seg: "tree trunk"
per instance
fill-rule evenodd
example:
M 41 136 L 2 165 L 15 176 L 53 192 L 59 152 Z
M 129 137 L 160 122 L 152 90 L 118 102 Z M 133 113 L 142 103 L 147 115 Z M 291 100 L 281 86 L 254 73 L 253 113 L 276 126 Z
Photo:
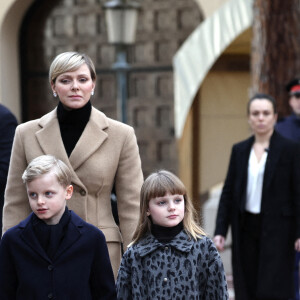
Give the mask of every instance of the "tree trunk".
M 283 116 L 290 113 L 288 102 L 288 94 L 285 88 L 286 84 L 295 77 L 300 77 L 300 4 L 299 0 L 254 0 L 254 5 L 253 9 L 254 13 L 253 28 L 252 53 L 251 61 L 252 83 L 251 96 L 255 93 L 260 92 L 269 94 L 276 98 L 279 115 Z

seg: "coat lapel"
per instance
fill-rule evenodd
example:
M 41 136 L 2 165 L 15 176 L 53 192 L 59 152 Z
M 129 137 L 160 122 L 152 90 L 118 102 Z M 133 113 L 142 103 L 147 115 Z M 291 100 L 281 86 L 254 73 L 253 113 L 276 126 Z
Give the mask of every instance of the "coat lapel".
M 246 140 L 245 142 L 242 146 L 240 152 L 240 156 L 237 160 L 240 164 L 240 172 L 238 177 L 236 178 L 240 178 L 241 181 L 239 186 L 242 188 L 241 193 L 240 210 L 244 212 L 246 200 L 246 192 L 248 173 L 248 163 L 251 149 L 254 142 L 254 138 L 253 136 Z
M 20 235 L 24 242 L 31 247 L 33 251 L 34 251 L 40 256 L 44 259 L 50 262 L 52 262 L 51 261 L 45 251 L 42 247 L 34 233 L 33 228 L 31 222 L 31 217 L 33 213 L 31 213 L 25 220 L 20 223 L 19 227 L 24 229 Z
M 78 228 L 82 227 L 82 220 L 77 217 L 72 211 L 71 214 L 71 220 L 68 225 L 68 229 L 65 236 L 54 257 L 53 260 L 54 261 L 63 253 L 69 248 L 81 237 L 81 233 Z M 19 227 L 24 228 L 21 234 L 21 238 L 23 239 L 25 243 L 29 245 L 32 249 L 34 251 L 44 259 L 51 263 L 50 259 L 42 247 L 34 233 L 32 225 L 30 219 L 31 221 L 32 212 L 30 216 L 20 223 Z
M 39 125 L 41 129 L 35 133 L 36 137 L 44 154 L 48 154 L 53 155 L 67 164 L 72 173 L 72 182 L 78 185 L 82 184 L 80 179 L 79 179 L 70 162 L 65 149 L 61 136 L 59 125 L 57 118 L 57 109 L 54 110 L 40 119 Z
M 40 119 L 39 125 L 42 126 L 40 130 L 36 132 L 36 137 L 42 149 L 45 154 L 51 154 L 64 161 L 67 161 L 68 159 L 66 151 L 62 141 L 59 125 L 57 117 L 56 109 L 51 112 Z
M 57 251 L 54 257 L 54 261 L 55 260 L 61 255 L 69 248 L 81 237 L 81 233 L 78 227 L 82 227 L 82 223 L 81 225 L 82 220 L 80 219 L 71 211 L 71 219 L 68 225 L 68 228 L 62 242 Z
M 146 235 L 146 237 L 136 244 L 136 247 L 137 251 L 141 257 L 143 257 L 154 251 L 158 248 L 163 246 L 164 245 L 169 245 L 182 252 L 190 252 L 195 242 L 195 240 L 188 237 L 188 236 L 183 229 L 180 233 L 171 240 L 165 244 L 164 244 L 160 242 L 151 234 Z
M 275 171 L 277 166 L 277 164 L 281 154 L 282 148 L 280 140 L 280 137 L 276 131 L 274 131 L 270 141 L 270 145 L 267 159 L 265 168 L 263 186 L 263 191 L 268 188 L 268 187 L 272 180 Z
M 82 184 L 75 171 L 86 160 L 98 149 L 108 136 L 104 129 L 108 127 L 108 123 L 104 114 L 93 108 L 92 109 L 90 119 L 86 126 L 85 130 L 81 136 L 70 157 L 68 157 L 62 140 L 59 125 L 57 118 L 57 109 L 54 109 L 53 111 L 41 118 L 39 124 L 41 128 L 40 130 L 36 132 L 36 137 L 44 153 L 53 155 L 66 163 L 72 172 L 72 180 L 75 184 L 80 185 Z
M 78 142 L 70 156 L 69 160 L 74 170 L 75 170 L 95 152 L 107 138 L 107 133 L 103 130 L 108 127 L 108 124 L 105 117 L 102 113 L 98 111 L 94 108 L 92 108 L 90 119 L 86 126 L 86 127 Z

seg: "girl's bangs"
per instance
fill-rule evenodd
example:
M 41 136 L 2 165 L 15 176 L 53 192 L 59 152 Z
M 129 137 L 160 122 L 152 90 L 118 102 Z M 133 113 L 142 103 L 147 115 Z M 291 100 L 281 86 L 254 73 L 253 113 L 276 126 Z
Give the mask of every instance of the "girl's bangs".
M 169 193 L 172 195 L 178 194 L 179 195 L 185 195 L 186 193 L 186 189 L 181 182 L 174 181 L 169 178 L 163 176 L 159 176 L 152 182 L 152 186 L 149 190 L 149 194 L 147 198 L 149 199 L 158 197 L 162 197 Z

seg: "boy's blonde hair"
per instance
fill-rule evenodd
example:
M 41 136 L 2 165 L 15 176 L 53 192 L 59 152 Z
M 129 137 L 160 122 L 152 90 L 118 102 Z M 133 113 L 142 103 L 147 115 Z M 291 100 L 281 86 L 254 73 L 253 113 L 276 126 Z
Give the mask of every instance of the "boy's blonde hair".
M 183 195 L 184 199 L 185 211 L 183 221 L 183 225 L 184 229 L 189 236 L 194 239 L 201 238 L 205 233 L 203 229 L 197 224 L 197 215 L 192 203 L 187 194 L 186 188 L 182 182 L 177 176 L 170 172 L 165 170 L 160 170 L 148 176 L 146 180 L 145 180 L 141 189 L 140 200 L 140 214 L 138 224 L 133 236 L 133 240 L 131 244 L 133 244 L 137 242 L 147 234 L 151 232 L 151 221 L 149 217 L 147 217 L 147 211 L 149 207 L 149 203 L 152 198 L 162 197 L 169 193 L 173 195 L 177 194 L 179 195 Z
M 56 56 L 50 66 L 49 73 L 49 82 L 54 84 L 58 76 L 66 72 L 71 72 L 77 70 L 82 64 L 86 64 L 89 68 L 92 80 L 95 81 L 96 79 L 96 74 L 95 67 L 91 59 L 88 55 L 82 53 L 74 52 L 65 52 Z
M 71 172 L 65 163 L 55 157 L 51 155 L 42 155 L 32 160 L 27 167 L 22 176 L 22 179 L 25 184 L 31 182 L 35 179 L 40 177 L 45 174 L 52 172 L 55 174 L 58 181 L 62 186 L 66 187 L 71 184 Z

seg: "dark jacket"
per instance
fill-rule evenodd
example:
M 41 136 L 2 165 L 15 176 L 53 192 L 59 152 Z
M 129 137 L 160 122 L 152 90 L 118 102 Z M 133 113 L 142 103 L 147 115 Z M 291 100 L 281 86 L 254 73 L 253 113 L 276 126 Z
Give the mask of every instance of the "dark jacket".
M 10 159 L 12 146 L 16 127 L 18 126 L 17 121 L 14 115 L 4 106 L 0 104 L 0 227 L 0 237 L 2 230 L 2 211 L 4 200 L 4 193 L 7 180 L 7 177 Z
M 165 244 L 160 243 L 153 235 L 149 235 L 128 249 L 125 253 L 122 260 L 118 275 L 117 286 L 118 299 L 127 300 L 144 300 L 167 299 L 165 300 L 180 299 L 225 300 L 229 298 L 228 297 L 226 280 L 222 262 L 218 253 L 214 245 L 210 239 L 206 237 L 197 240 L 189 239 L 186 232 L 182 231 L 170 241 Z
M 38 241 L 33 229 L 31 220 L 32 214 L 18 225 L 8 230 L 4 235 L 0 244 L 0 300 L 10 300 L 14 299 L 27 300 L 57 299 L 62 300 L 116 299 L 115 284 L 104 235 L 99 229 L 85 222 L 73 212 L 71 212 L 71 218 L 64 238 L 52 261 L 48 256 Z
M 262 219 L 261 246 L 257 293 L 258 297 L 274 299 L 283 298 L 293 298 L 294 241 L 300 237 L 300 152 L 299 145 L 294 142 L 283 137 L 275 131 L 271 138 L 265 169 L 263 185 L 261 211 Z M 245 209 L 247 181 L 248 162 L 250 151 L 254 142 L 254 136 L 233 146 L 229 167 L 220 200 L 216 223 L 215 235 L 221 235 L 225 237 L 230 225 L 232 230 L 232 262 L 236 296 L 237 300 L 247 300 L 247 296 L 242 292 L 245 290 L 243 274 L 241 267 L 241 253 L 239 248 L 240 238 L 240 230 Z
M 291 115 L 281 120 L 277 123 L 275 127 L 276 131 L 280 133 L 283 136 L 290 139 L 295 141 L 300 142 L 300 117 L 299 117 L 294 114 Z

